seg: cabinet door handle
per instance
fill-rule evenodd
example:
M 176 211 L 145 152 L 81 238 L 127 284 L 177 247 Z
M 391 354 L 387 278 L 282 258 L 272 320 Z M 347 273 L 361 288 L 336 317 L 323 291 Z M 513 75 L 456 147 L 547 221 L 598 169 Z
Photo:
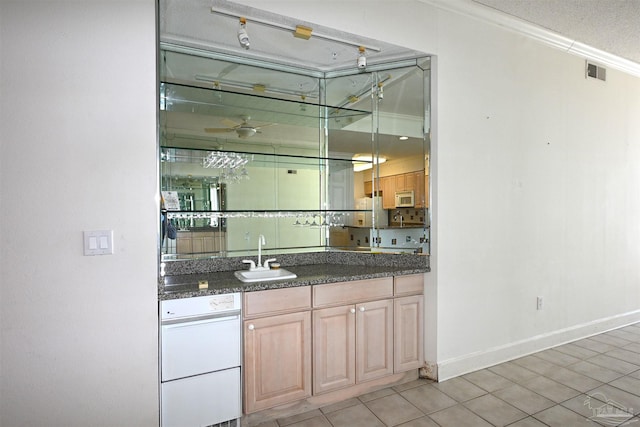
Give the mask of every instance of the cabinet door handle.
M 362 306 L 359 308 L 360 312 L 364 312 L 365 310 L 365 308 L 366 307 Z
M 351 308 L 350 311 L 353 315 L 356 311 L 355 308 Z
M 254 330 L 255 328 L 254 324 L 249 324 L 248 327 L 249 330 Z

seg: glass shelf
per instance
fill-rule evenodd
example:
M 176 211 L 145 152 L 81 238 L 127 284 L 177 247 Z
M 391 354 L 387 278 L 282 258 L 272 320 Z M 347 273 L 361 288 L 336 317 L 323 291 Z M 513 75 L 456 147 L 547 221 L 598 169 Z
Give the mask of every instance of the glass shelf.
M 232 119 L 241 122 L 241 117 L 246 117 L 251 123 L 260 124 L 277 124 L 317 128 L 321 120 L 326 119 L 326 125 L 331 129 L 341 129 L 371 115 L 371 111 L 349 108 L 350 101 L 347 97 L 340 105 L 332 106 L 308 103 L 301 100 L 297 101 L 279 99 L 261 95 L 230 92 L 226 90 L 196 87 L 184 84 L 161 83 L 161 111 L 219 117 L 228 120 Z

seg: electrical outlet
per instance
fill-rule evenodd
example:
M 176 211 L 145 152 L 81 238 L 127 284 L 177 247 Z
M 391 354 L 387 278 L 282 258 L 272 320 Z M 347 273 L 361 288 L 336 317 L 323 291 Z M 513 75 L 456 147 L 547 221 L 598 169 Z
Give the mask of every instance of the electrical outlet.
M 538 298 L 537 296 L 537 310 L 542 310 L 543 306 L 543 299 L 540 295 Z

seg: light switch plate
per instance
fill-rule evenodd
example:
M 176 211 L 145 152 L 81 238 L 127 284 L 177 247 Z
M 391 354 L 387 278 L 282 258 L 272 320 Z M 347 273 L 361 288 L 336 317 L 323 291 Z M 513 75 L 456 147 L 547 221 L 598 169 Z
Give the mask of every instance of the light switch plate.
M 84 256 L 100 255 L 113 254 L 113 230 L 96 230 L 92 231 L 83 231 L 84 239 Z

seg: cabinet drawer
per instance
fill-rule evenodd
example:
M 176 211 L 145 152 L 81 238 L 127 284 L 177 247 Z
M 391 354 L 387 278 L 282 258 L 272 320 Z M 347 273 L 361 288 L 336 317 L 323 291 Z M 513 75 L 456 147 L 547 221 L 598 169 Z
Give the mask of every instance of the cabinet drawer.
M 397 276 L 394 277 L 394 295 L 396 296 L 409 295 L 422 294 L 424 286 L 424 278 L 423 274 L 411 274 L 413 275 Z
M 339 305 L 386 298 L 393 295 L 393 277 L 343 282 L 313 286 L 313 306 L 316 307 Z
M 311 286 L 298 287 L 260 291 L 244 293 L 243 309 L 245 318 L 276 314 L 299 311 L 309 310 L 311 306 Z

